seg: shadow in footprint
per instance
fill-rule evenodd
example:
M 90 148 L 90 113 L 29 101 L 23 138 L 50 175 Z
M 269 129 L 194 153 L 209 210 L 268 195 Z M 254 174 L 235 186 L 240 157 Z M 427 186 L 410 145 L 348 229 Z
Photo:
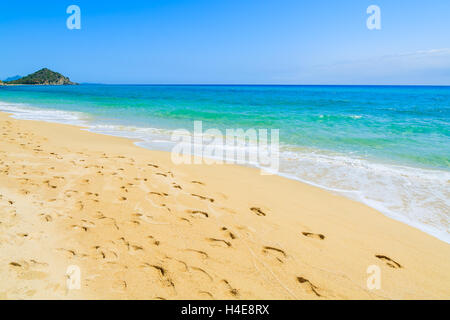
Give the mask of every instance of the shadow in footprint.
M 303 235 L 307 237 L 323 240 L 325 239 L 325 236 L 322 234 L 318 234 L 306 232 L 302 232 Z
M 261 209 L 256 207 L 252 207 L 251 209 L 250 207 L 250 210 L 259 216 L 266 216 L 266 212 L 265 214 Z
M 211 198 L 204 196 L 196 194 L 190 194 L 193 196 L 198 198 L 202 200 L 206 200 L 211 202 L 212 204 L 215 200 L 212 198 Z
M 220 243 L 226 245 L 227 247 L 231 247 L 232 246 L 231 243 L 225 240 L 221 239 L 211 238 L 207 238 L 207 240 L 213 243 Z
M 287 257 L 286 252 L 278 248 L 268 246 L 264 246 L 262 252 L 265 254 L 273 253 L 272 254 L 280 263 L 284 263 L 283 259 Z
M 402 268 L 402 267 L 399 263 L 384 255 L 375 255 L 375 257 L 385 262 L 389 267 L 397 269 L 398 268 Z
M 302 277 L 297 277 L 297 281 L 301 284 L 304 285 L 310 290 L 318 297 L 322 297 L 321 296 L 318 292 L 318 288 L 309 281 L 309 280 Z

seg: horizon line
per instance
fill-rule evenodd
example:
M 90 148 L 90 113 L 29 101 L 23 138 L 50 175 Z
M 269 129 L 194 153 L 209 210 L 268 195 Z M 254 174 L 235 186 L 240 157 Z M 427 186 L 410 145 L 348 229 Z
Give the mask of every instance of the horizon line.
M 225 84 L 217 83 L 210 84 L 200 83 L 186 83 L 188 84 L 180 83 L 122 83 L 111 83 L 89 82 L 80 82 L 79 85 L 114 85 L 147 86 L 355 86 L 376 87 L 374 86 L 385 87 L 389 86 L 392 87 L 413 87 L 417 86 L 426 87 L 449 87 L 450 84 L 255 84 L 235 84 L 223 83 Z

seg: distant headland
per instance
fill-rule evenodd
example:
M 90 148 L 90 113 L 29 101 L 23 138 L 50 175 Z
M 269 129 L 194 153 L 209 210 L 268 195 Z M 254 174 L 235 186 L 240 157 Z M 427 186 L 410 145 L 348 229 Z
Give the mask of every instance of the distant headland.
M 5 82 L 0 81 L 0 85 L 77 85 L 77 83 L 72 82 L 69 78 L 62 75 L 47 68 L 44 68 L 38 71 L 21 78 L 9 81 L 3 81 Z

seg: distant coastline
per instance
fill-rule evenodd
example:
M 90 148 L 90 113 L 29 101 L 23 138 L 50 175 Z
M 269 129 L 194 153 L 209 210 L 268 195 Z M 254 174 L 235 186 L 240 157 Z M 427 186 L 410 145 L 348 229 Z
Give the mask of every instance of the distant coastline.
M 222 84 L 218 83 L 211 84 L 195 83 L 189 83 L 185 84 L 181 83 L 116 83 L 86 82 L 81 82 L 76 85 L 91 86 L 144 86 L 155 87 L 159 86 L 170 87 L 355 87 L 355 88 L 359 87 L 363 88 L 365 87 L 369 88 L 373 87 L 378 88 L 386 87 L 393 88 L 397 87 L 402 88 L 402 87 L 407 88 L 433 87 L 440 88 L 446 88 L 450 87 L 450 84 L 446 85 L 436 84 L 232 84 L 226 83 Z

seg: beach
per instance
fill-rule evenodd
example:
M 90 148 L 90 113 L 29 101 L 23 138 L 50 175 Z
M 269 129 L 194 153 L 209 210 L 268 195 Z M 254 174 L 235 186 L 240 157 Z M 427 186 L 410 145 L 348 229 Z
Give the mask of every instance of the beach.
M 73 125 L 14 119 L 4 112 L 0 115 L 0 299 L 448 299 L 450 295 L 450 245 L 407 224 L 392 219 L 361 203 L 310 185 L 278 176 L 263 176 L 257 168 L 232 165 L 174 165 L 168 152 L 148 150 L 135 145 L 133 140 L 89 132 Z M 80 289 L 69 289 L 67 285 L 67 269 L 72 265 L 80 270 Z M 381 279 L 379 289 L 370 289 L 367 284 L 370 266 L 379 267 Z

